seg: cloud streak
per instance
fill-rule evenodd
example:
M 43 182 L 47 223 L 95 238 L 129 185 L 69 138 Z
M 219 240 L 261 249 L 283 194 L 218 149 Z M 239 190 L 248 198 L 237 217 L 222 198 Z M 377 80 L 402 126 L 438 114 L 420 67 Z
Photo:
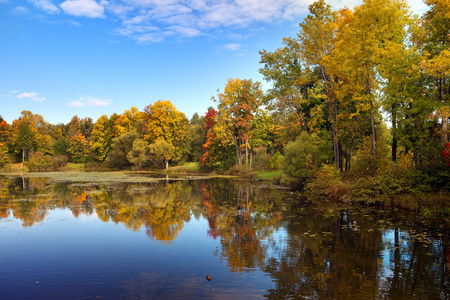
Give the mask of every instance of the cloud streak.
M 29 2 L 39 9 L 40 9 L 50 14 L 56 14 L 60 12 L 60 9 L 54 4 L 49 0 L 29 0 Z
M 225 48 L 232 51 L 236 51 L 240 49 L 241 45 L 241 44 L 234 43 L 230 43 L 223 46 L 225 47 Z
M 132 38 L 138 41 L 160 41 L 169 36 L 184 38 L 190 38 L 203 35 L 210 35 L 225 28 L 240 29 L 255 25 L 266 24 L 294 19 L 307 11 L 307 7 L 313 1 L 307 0 L 302 1 L 296 0 L 209 0 L 109 0 L 105 5 L 105 10 L 121 19 L 121 25 L 116 29 L 116 33 Z
M 45 101 L 45 99 L 44 97 L 40 97 L 34 92 L 24 92 L 17 95 L 17 98 L 21 99 L 25 99 L 30 100 L 37 102 L 41 102 Z M 16 92 L 18 91 L 13 91 Z
M 279 23 L 288 20 L 299 20 L 308 13 L 308 6 L 315 0 L 181 0 L 28 0 L 34 6 L 51 14 L 58 14 L 61 10 L 66 14 L 77 17 L 100 18 L 110 18 L 119 21 L 117 26 L 112 30 L 115 34 L 128 37 L 142 43 L 153 43 L 163 41 L 169 37 L 176 38 L 190 38 L 207 35 L 207 36 L 223 34 L 224 28 L 230 31 L 251 27 L 258 28 L 267 24 Z M 332 5 L 334 9 L 338 9 L 346 5 L 350 7 L 361 4 L 363 0 L 329 0 L 328 3 Z M 418 7 L 420 0 L 409 0 L 411 7 Z
M 27 0 L 36 7 L 50 14 L 56 14 L 62 11 L 66 14 L 77 17 L 100 18 L 111 18 L 119 21 L 117 27 L 112 31 L 119 35 L 125 36 L 143 42 L 155 42 L 164 41 L 167 37 L 184 38 L 191 38 L 204 35 L 213 35 L 226 28 L 240 29 L 254 25 L 261 26 L 256 23 L 266 24 L 288 20 L 292 20 L 307 11 L 307 7 L 314 0 L 182 0 Z
M 109 99 L 101 99 L 88 96 L 82 96 L 77 99 L 69 102 L 66 104 L 69 106 L 80 108 L 89 107 L 102 107 L 110 105 L 113 101 Z
M 90 18 L 105 18 L 104 12 L 104 8 L 102 3 L 107 4 L 106 0 L 98 3 L 94 0 L 68 0 L 60 4 L 61 9 L 66 13 L 70 15 L 80 17 L 82 16 Z

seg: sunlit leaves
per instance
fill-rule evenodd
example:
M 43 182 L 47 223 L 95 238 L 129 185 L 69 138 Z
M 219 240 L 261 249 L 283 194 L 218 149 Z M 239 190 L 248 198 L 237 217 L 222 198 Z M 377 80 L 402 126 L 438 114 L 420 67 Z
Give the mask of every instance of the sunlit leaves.
M 139 133 L 142 127 L 143 119 L 144 114 L 135 107 L 133 107 L 129 110 L 125 110 L 125 112 L 118 116 L 114 121 L 113 129 L 114 135 L 117 137 L 125 133 L 135 131 Z
M 236 164 L 239 165 L 243 164 L 245 154 L 245 164 L 249 165 L 249 153 L 251 150 L 251 142 L 252 134 L 251 130 L 253 117 L 261 103 L 262 91 L 260 83 L 249 80 L 242 80 L 237 78 L 228 80 L 223 92 L 218 91 L 216 98 L 212 98 L 218 103 L 218 111 L 215 125 L 213 131 L 222 144 L 233 144 L 236 150 Z
M 144 108 L 144 116 L 143 139 L 151 144 L 157 140 L 162 140 L 170 144 L 174 147 L 174 154 L 172 159 L 176 160 L 180 160 L 185 150 L 185 147 L 183 143 L 189 122 L 185 116 L 185 114 L 177 110 L 175 106 L 173 106 L 171 102 L 167 100 L 161 100 Z
M 92 139 L 90 143 L 91 148 L 97 159 L 101 161 L 105 160 L 108 153 L 110 151 L 112 138 L 113 138 L 112 133 L 112 125 L 110 119 L 106 115 L 102 115 L 97 121 L 94 126 L 92 134 Z
M 86 156 L 89 152 L 88 147 L 88 142 L 85 138 L 80 132 L 79 134 L 72 136 L 70 140 L 70 145 L 68 151 L 69 152 L 71 161 L 77 163 L 86 161 L 85 160 L 85 154 Z

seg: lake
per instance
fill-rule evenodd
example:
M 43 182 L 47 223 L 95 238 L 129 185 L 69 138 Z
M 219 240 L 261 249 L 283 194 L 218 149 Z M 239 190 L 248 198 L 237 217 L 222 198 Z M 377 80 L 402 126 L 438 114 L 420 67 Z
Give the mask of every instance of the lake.
M 450 236 L 443 220 L 430 220 L 402 210 L 392 209 L 343 207 L 330 202 L 312 202 L 298 192 L 245 181 L 226 179 L 164 180 L 156 182 L 138 183 L 56 181 L 44 178 L 0 177 L 0 299 L 7 299 L 278 299 L 450 299 Z

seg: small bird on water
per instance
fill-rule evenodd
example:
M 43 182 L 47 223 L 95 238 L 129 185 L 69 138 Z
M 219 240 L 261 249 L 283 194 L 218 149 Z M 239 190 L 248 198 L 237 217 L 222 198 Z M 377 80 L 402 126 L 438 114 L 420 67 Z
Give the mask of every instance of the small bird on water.
M 211 276 L 207 275 L 206 278 L 208 281 L 211 281 Z

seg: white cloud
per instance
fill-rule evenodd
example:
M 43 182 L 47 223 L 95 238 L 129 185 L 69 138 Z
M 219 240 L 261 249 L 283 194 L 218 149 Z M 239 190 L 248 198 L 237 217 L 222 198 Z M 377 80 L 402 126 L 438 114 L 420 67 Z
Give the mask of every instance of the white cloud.
M 125 36 L 134 39 L 139 42 L 163 42 L 167 37 L 182 38 L 190 38 L 200 36 L 223 35 L 224 33 L 235 41 L 245 39 L 249 35 L 243 34 L 233 39 L 226 29 L 230 27 L 233 31 L 246 28 L 259 28 L 265 24 L 279 23 L 287 20 L 291 21 L 300 22 L 308 12 L 308 6 L 316 0 L 27 0 L 32 4 L 50 14 L 55 14 L 62 10 L 67 14 L 78 17 L 99 18 L 106 18 L 107 14 L 113 17 L 117 25 L 112 31 L 119 35 Z M 335 10 L 346 6 L 351 8 L 361 4 L 364 0 L 325 0 Z M 414 12 L 424 12 L 427 8 L 421 0 L 407 0 Z M 16 14 L 23 14 L 28 12 L 25 6 L 19 6 L 12 11 Z M 72 23 L 72 24 L 79 27 L 80 23 Z M 9 0 L 0 0 L 1 4 Z M 54 3 L 61 3 L 59 7 Z
M 87 107 L 99 107 L 108 106 L 113 101 L 109 99 L 100 99 L 88 96 L 82 96 L 77 99 L 69 102 L 66 105 L 80 108 Z
M 59 8 L 49 0 L 27 0 L 31 3 L 36 7 L 50 14 L 56 14 L 60 12 Z
M 46 100 L 45 99 L 44 97 L 40 97 L 34 92 L 24 92 L 17 95 L 17 98 L 22 99 L 27 99 L 38 102 L 42 102 Z M 16 92 L 18 91 L 13 91 Z
M 225 47 L 225 48 L 229 50 L 236 51 L 240 49 L 241 45 L 241 44 L 234 43 L 230 43 L 223 46 Z
M 94 0 L 66 0 L 65 2 L 61 3 L 60 8 L 66 13 L 75 16 L 83 16 L 91 18 L 105 18 L 103 4 L 107 5 L 107 2 L 102 1 L 102 5 L 98 3 Z
M 181 26 L 172 26 L 167 28 L 172 31 L 173 31 L 179 35 L 181 36 L 188 37 L 194 37 L 202 34 L 200 31 L 194 28 L 185 27 Z
M 262 23 L 269 23 L 280 22 L 284 20 L 294 20 L 306 12 L 308 7 L 314 0 L 191 0 L 109 0 L 105 6 L 105 10 L 119 18 L 122 24 L 115 29 L 116 33 L 132 38 L 141 42 L 145 40 L 149 42 L 162 41 L 166 36 L 182 37 L 193 37 L 213 34 L 227 27 L 234 27 L 243 28 L 254 25 L 260 27 Z
M 363 4 L 363 0 L 326 0 L 326 2 L 330 5 L 331 5 L 334 10 L 337 10 L 344 7 L 352 8 L 356 6 Z M 421 15 L 422 14 L 428 10 L 428 6 L 422 1 L 424 0 L 408 0 L 406 1 L 410 8 L 413 13 Z

